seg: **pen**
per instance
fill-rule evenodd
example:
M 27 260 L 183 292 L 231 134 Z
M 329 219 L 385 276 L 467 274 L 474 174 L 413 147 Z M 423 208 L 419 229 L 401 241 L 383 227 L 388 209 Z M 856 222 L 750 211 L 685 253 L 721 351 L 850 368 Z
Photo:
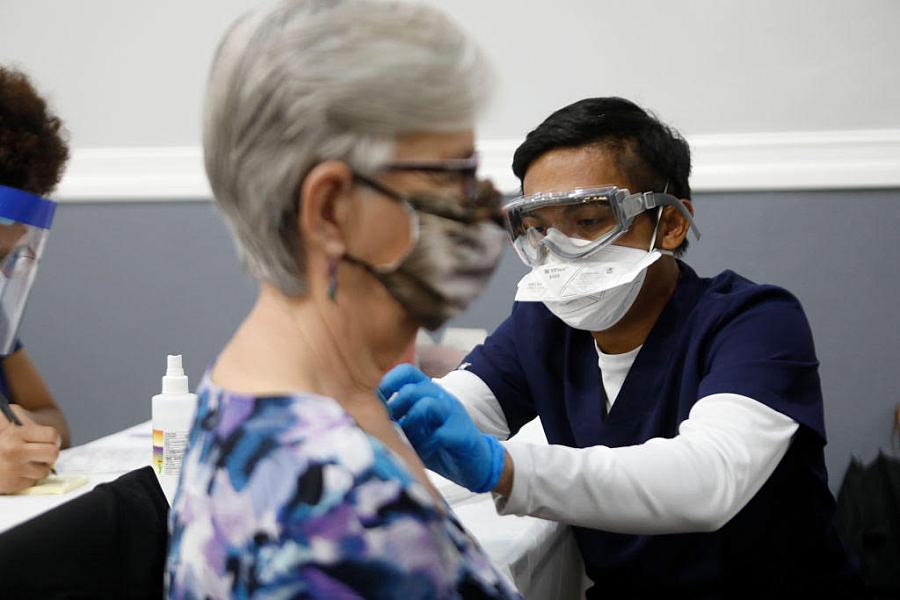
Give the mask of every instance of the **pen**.
M 21 426 L 23 425 L 14 412 L 11 408 L 9 401 L 4 394 L 0 391 L 0 411 L 2 411 L 7 420 L 17 426 Z

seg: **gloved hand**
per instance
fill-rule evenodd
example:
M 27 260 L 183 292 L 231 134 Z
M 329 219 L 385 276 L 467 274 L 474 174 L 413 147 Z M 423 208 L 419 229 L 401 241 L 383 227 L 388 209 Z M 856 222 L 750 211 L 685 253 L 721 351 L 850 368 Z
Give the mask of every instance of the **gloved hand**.
M 493 490 L 499 481 L 504 465 L 504 450 L 497 440 L 479 431 L 459 401 L 411 364 L 404 364 L 396 367 L 386 374 L 379 387 L 379 394 L 386 400 L 391 418 L 398 423 L 427 467 L 473 492 L 480 493 Z

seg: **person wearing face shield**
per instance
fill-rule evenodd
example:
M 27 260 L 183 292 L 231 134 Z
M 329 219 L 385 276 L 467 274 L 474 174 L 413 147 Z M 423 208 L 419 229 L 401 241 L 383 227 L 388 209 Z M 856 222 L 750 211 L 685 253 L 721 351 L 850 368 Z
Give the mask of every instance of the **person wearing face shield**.
M 11 409 L 20 425 L 0 416 L 0 493 L 11 493 L 29 487 L 49 473 L 61 447 L 69 446 L 69 432 L 64 416 L 16 335 L 55 211 L 55 203 L 47 198 L 61 178 L 68 155 L 67 145 L 62 137 L 60 120 L 49 112 L 45 102 L 36 91 L 25 74 L 0 66 L 0 392 L 11 404 Z
M 834 500 L 828 489 L 823 450 L 826 441 L 818 366 L 809 325 L 798 300 L 783 288 L 755 283 L 729 270 L 709 279 L 698 276 L 682 259 L 689 233 L 700 238 L 690 198 L 690 152 L 680 135 L 629 100 L 592 97 L 558 110 L 530 133 L 515 153 L 513 167 L 524 193 L 505 205 L 507 231 L 518 255 L 531 270 L 519 283 L 511 315 L 452 372 L 434 382 L 408 364 L 389 371 L 379 386 L 392 414 L 429 467 L 475 492 L 492 491 L 500 514 L 532 515 L 572 525 L 590 580 L 589 598 L 616 598 L 663 594 L 695 598 L 855 597 L 858 582 L 832 526 Z M 503 441 L 538 416 L 550 445 Z
M 242 260 L 260 286 L 256 303 L 209 369 L 198 389 L 199 402 L 171 512 L 165 583 L 167 597 L 414 598 L 519 598 L 431 485 L 420 460 L 395 427 L 375 391 L 382 375 L 408 348 L 420 327 L 437 328 L 467 307 L 493 273 L 505 243 L 500 197 L 487 182 L 478 182 L 472 129 L 489 72 L 479 49 L 441 11 L 424 5 L 368 0 L 289 0 L 251 12 L 233 25 L 220 44 L 210 72 L 205 108 L 204 147 L 206 168 L 217 206 L 227 221 Z

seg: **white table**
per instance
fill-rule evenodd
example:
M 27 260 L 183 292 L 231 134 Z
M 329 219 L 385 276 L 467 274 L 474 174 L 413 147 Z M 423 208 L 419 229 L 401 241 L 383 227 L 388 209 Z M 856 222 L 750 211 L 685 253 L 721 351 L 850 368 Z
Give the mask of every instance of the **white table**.
M 434 482 L 446 497 L 463 524 L 474 535 L 500 571 L 509 577 L 528 600 L 559 599 L 563 600 L 581 598 L 584 587 L 583 565 L 573 537 L 568 527 L 553 522 L 535 518 L 497 515 L 490 494 L 473 494 L 435 475 Z M 152 464 L 151 425 L 148 421 L 86 444 L 62 451 L 56 467 L 60 474 L 84 474 L 90 479 L 88 484 L 67 494 L 52 496 L 0 496 L 0 533 L 94 488 L 97 484 L 110 481 L 129 471 Z M 538 423 L 527 425 L 521 435 L 537 442 L 544 438 Z
M 66 494 L 42 496 L 0 496 L 0 533 L 91 490 L 98 484 L 110 481 L 130 471 L 150 464 L 152 456 L 151 425 L 148 421 L 81 446 L 70 448 L 62 451 L 56 465 L 59 474 L 82 474 L 87 476 L 89 480 L 88 484 Z

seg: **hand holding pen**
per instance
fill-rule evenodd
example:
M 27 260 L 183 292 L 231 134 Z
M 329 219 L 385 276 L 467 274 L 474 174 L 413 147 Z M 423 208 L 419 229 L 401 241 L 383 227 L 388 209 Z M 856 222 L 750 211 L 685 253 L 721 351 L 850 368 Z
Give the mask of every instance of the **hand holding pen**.
M 0 494 L 12 493 L 31 486 L 48 475 L 59 454 L 59 436 L 55 428 L 36 424 L 29 417 L 27 411 L 16 405 L 9 405 L 4 398 L 0 398 L 0 409 L 4 414 L 4 418 L 0 418 Z

